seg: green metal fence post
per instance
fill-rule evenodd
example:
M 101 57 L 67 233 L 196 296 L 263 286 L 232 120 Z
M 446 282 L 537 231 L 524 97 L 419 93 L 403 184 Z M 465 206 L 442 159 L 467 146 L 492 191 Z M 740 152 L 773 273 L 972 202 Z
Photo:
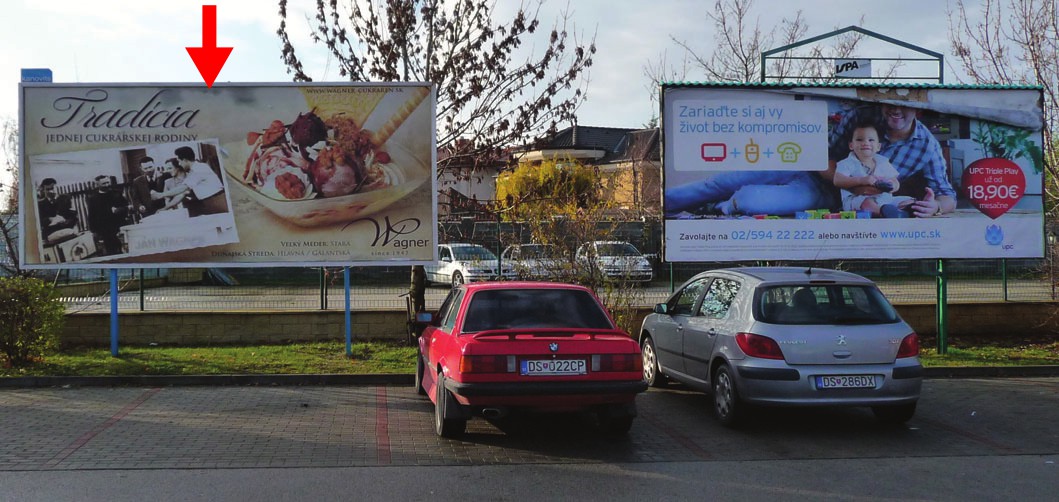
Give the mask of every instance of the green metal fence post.
M 1008 300 L 1008 279 L 1006 263 L 1006 259 L 1001 259 L 1001 271 L 1002 275 L 1003 295 L 1003 299 L 1006 303 Z
M 946 312 L 947 294 L 943 260 L 938 258 L 937 263 L 937 317 L 936 321 L 937 327 L 937 350 L 938 354 L 942 355 L 947 353 Z
M 673 263 L 669 261 L 669 289 L 670 293 L 675 292 L 675 283 Z

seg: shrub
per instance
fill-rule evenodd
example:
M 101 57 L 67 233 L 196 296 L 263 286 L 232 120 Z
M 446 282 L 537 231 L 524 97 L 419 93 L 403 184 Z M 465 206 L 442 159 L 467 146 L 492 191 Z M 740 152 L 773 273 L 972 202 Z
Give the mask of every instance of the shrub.
M 64 305 L 58 300 L 56 292 L 52 286 L 36 278 L 15 276 L 17 277 L 0 277 L 0 360 L 5 365 L 19 366 L 38 360 L 58 347 L 58 342 L 64 319 Z

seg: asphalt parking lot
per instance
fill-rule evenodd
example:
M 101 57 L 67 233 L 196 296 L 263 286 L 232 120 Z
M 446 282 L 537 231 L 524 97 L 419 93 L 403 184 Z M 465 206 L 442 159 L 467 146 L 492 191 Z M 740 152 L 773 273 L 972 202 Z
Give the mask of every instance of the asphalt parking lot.
M 706 396 L 679 386 L 651 390 L 637 398 L 640 414 L 627 438 L 614 440 L 597 433 L 589 418 L 576 415 L 535 416 L 498 425 L 474 418 L 462 440 L 444 440 L 433 435 L 431 403 L 407 385 L 107 387 L 0 389 L 0 419 L 5 433 L 0 445 L 0 471 L 400 466 L 428 466 L 745 461 L 788 459 L 872 459 L 960 456 L 1058 455 L 1059 447 L 1059 377 L 1028 378 L 926 379 L 918 413 L 905 427 L 889 428 L 876 422 L 868 409 L 775 410 L 757 415 L 740 431 L 721 428 L 710 415 Z

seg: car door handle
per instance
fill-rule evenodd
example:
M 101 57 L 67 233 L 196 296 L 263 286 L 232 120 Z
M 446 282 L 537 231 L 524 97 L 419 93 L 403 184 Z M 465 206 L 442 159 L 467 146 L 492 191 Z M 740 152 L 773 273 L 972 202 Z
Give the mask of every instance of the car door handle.
M 676 330 L 679 331 L 683 331 L 684 328 L 683 325 L 677 324 L 676 326 Z
M 711 336 L 715 336 L 719 333 L 713 328 L 711 328 L 707 330 L 707 335 Z

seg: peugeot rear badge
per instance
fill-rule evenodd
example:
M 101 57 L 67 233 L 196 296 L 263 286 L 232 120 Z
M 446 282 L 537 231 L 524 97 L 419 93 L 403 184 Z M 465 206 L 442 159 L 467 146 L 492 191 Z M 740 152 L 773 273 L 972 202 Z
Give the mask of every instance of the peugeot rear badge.
M 838 345 L 847 345 L 846 335 L 838 335 L 836 339 L 837 346 Z
M 559 348 L 559 346 L 558 344 L 553 342 L 549 344 L 549 349 L 553 352 L 557 352 Z

